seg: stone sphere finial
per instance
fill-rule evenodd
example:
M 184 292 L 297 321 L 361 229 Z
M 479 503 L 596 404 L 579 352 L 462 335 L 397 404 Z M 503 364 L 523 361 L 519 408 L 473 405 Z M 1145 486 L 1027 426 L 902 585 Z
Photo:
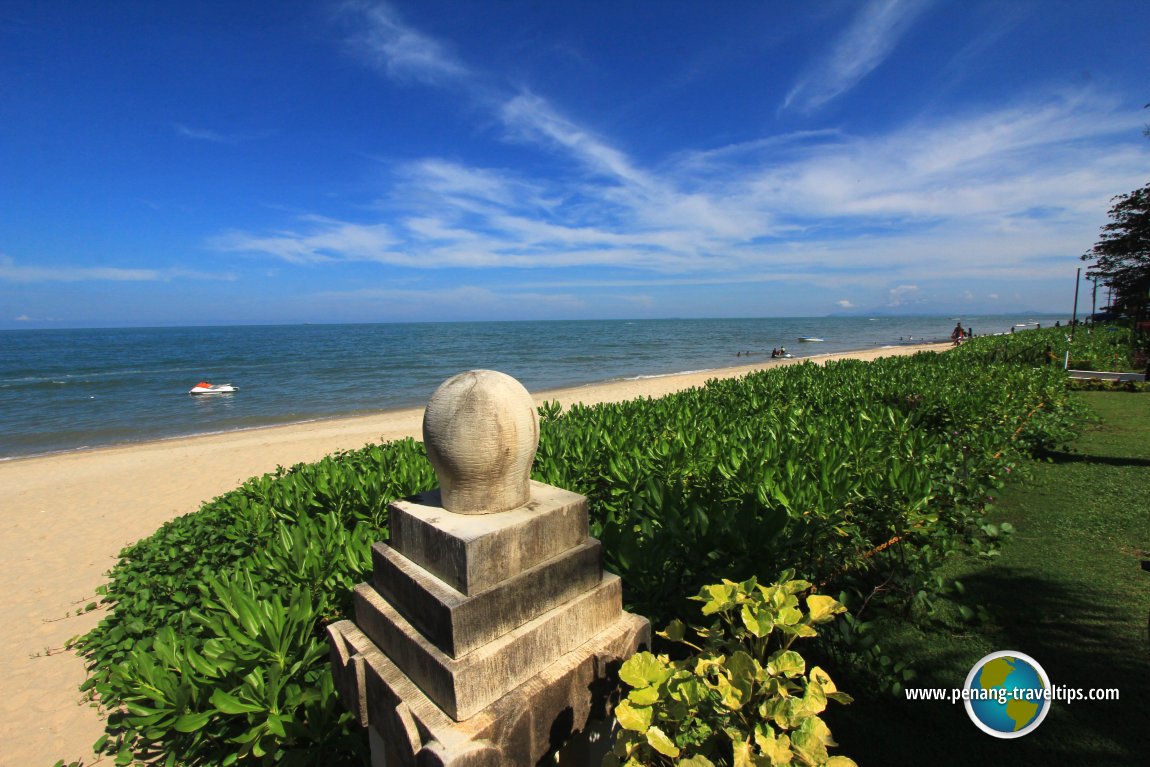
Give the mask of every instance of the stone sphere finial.
M 443 507 L 448 511 L 464 514 L 480 514 L 507 511 L 526 504 L 530 496 L 530 471 L 539 441 L 538 417 L 532 397 L 516 379 L 495 370 L 473 370 L 451 377 L 439 387 L 428 402 L 423 419 L 423 434 L 428 456 L 439 481 Z

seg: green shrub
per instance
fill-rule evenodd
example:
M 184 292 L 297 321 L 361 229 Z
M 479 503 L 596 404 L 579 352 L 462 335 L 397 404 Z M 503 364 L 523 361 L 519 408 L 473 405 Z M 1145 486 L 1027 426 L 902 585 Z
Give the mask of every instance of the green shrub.
M 861 614 L 928 615 L 933 601 L 949 593 L 935 572 L 946 556 L 972 548 L 994 555 L 984 504 L 1026 453 L 1060 445 L 1072 436 L 1079 416 L 1060 370 L 970 359 L 950 352 L 875 361 L 795 365 L 664 397 L 590 407 L 541 407 L 541 437 L 533 477 L 590 496 L 592 534 L 603 540 L 606 566 L 623 577 L 627 606 L 661 624 L 693 614 L 689 596 L 719 579 L 773 581 L 784 567 L 840 596 L 852 613 L 832 631 L 846 654 L 872 652 Z M 406 440 L 351 451 L 255 479 L 123 550 L 102 597 L 110 611 L 98 627 L 76 641 L 91 674 L 86 686 L 109 712 L 107 734 L 99 745 L 124 764 L 135 759 L 180 764 L 359 764 L 366 753 L 364 739 L 333 697 L 323 634 L 325 624 L 348 615 L 351 587 L 368 577 L 370 542 L 387 538 L 387 502 L 434 486 L 434 476 L 420 443 Z
M 817 625 L 828 623 L 847 608 L 829 596 L 809 592 L 800 605 L 799 595 L 812 590 L 811 582 L 793 579 L 789 570 L 773 585 L 763 587 L 754 579 L 739 583 L 727 580 L 705 587 L 695 599 L 702 602 L 702 615 L 717 617 L 708 628 L 689 628 L 678 619 L 659 635 L 695 651 L 682 659 L 642 652 L 627 660 L 620 669 L 620 679 L 631 689 L 614 710 L 620 726 L 612 752 L 603 760 L 604 767 L 667 765 L 819 765 L 846 767 L 856 764 L 849 758 L 828 755 L 828 746 L 835 746 L 829 729 L 819 716 L 830 702 L 851 703 L 851 697 L 838 690 L 827 672 L 816 666 L 808 670 L 804 658 L 791 648 L 796 639 L 817 636 Z
M 367 751 L 365 738 L 334 694 L 323 626 L 348 614 L 351 589 L 370 572 L 370 544 L 386 537 L 386 506 L 392 499 L 431 487 L 435 480 L 421 444 L 405 440 L 330 456 L 321 461 L 253 479 L 195 512 L 167 523 L 151 537 L 125 549 L 102 594 L 112 609 L 97 628 L 75 642 L 90 667 L 85 689 L 93 691 L 108 714 L 106 732 L 96 750 L 116 754 L 117 765 L 139 760 L 174 765 L 258 764 L 311 765 L 363 764 Z
M 1144 381 L 1125 381 L 1105 380 L 1094 378 L 1090 379 L 1078 379 L 1070 381 L 1070 388 L 1075 391 L 1116 391 L 1136 393 L 1150 391 L 1150 382 Z
M 1067 361 L 1066 353 L 1070 353 L 1068 368 L 1072 369 L 1102 371 L 1140 371 L 1146 367 L 1147 338 L 1126 327 L 1111 324 L 1099 325 L 1088 324 L 1075 327 L 1053 327 L 997 336 L 983 336 L 965 342 L 951 353 L 956 357 L 968 360 L 1044 365 L 1063 368 Z
M 603 540 L 607 566 L 623 576 L 631 606 L 660 623 L 689 613 L 688 596 L 716 577 L 770 579 L 788 565 L 815 582 L 851 583 L 863 594 L 871 583 L 888 581 L 888 594 L 910 598 L 923 589 L 944 553 L 982 538 L 985 499 L 1015 467 L 1021 454 L 1062 443 L 1073 436 L 1076 414 L 1060 372 L 996 364 L 975 369 L 930 353 L 914 357 L 781 368 L 652 400 L 573 408 L 559 417 L 552 408 L 544 421 L 535 478 L 587 494 L 591 501 L 593 534 Z M 899 545 L 874 553 L 875 548 L 897 536 Z M 935 557 L 924 566 L 909 560 L 926 555 Z

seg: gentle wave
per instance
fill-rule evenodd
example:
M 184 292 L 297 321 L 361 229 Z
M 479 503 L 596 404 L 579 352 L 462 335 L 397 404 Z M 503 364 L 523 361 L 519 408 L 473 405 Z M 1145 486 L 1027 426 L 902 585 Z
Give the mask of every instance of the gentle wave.
M 722 368 L 707 368 L 705 369 L 687 370 L 681 371 L 657 374 L 639 375 L 626 377 L 614 380 L 631 381 L 656 379 L 676 376 L 714 372 Z

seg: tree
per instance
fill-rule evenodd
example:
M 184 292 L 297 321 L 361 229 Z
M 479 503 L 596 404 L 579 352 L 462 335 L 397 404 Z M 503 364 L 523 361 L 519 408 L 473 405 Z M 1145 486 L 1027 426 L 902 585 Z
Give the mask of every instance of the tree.
M 1113 198 L 1114 203 L 1109 212 L 1110 222 L 1102 227 L 1100 240 L 1081 259 L 1095 262 L 1087 269 L 1087 277 L 1096 277 L 1112 288 L 1114 295 L 1113 308 L 1140 320 L 1145 312 L 1150 284 L 1150 183 L 1138 190 Z

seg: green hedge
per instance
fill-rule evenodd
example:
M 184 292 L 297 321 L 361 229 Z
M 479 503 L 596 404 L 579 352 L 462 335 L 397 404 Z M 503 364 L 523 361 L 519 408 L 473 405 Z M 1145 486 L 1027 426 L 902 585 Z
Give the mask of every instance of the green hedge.
M 1073 341 L 1070 327 L 1051 327 L 999 336 L 982 337 L 964 343 L 954 354 L 963 359 L 1036 365 L 1047 365 L 1062 368 L 1067 361 L 1068 351 L 1070 369 L 1100 371 L 1141 372 L 1146 368 L 1149 339 L 1127 327 L 1112 324 L 1100 325 L 1089 324 L 1076 327 L 1073 331 Z
M 984 519 L 986 499 L 1026 454 L 1070 439 L 1078 418 L 1060 370 L 972 360 L 965 353 L 789 366 L 664 397 L 560 411 L 554 404 L 541 408 L 541 437 L 534 478 L 586 494 L 591 499 L 592 533 L 603 541 L 607 567 L 623 576 L 628 605 L 658 625 L 693 614 L 687 597 L 722 578 L 770 582 L 788 567 L 853 605 L 883 582 L 883 599 L 868 601 L 868 608 L 908 614 L 940 588 L 934 573 L 939 563 L 954 551 L 992 547 L 993 530 Z M 97 745 L 125 764 L 135 759 L 172 764 L 361 764 L 366 743 L 333 695 L 323 626 L 347 614 L 350 589 L 368 576 L 370 543 L 387 537 L 386 503 L 435 485 L 421 444 L 404 440 L 347 452 L 250 481 L 123 551 L 103 594 L 110 611 L 98 627 L 77 641 L 91 673 L 87 684 L 110 713 L 105 737 Z M 840 640 L 849 642 L 853 625 L 848 614 Z

